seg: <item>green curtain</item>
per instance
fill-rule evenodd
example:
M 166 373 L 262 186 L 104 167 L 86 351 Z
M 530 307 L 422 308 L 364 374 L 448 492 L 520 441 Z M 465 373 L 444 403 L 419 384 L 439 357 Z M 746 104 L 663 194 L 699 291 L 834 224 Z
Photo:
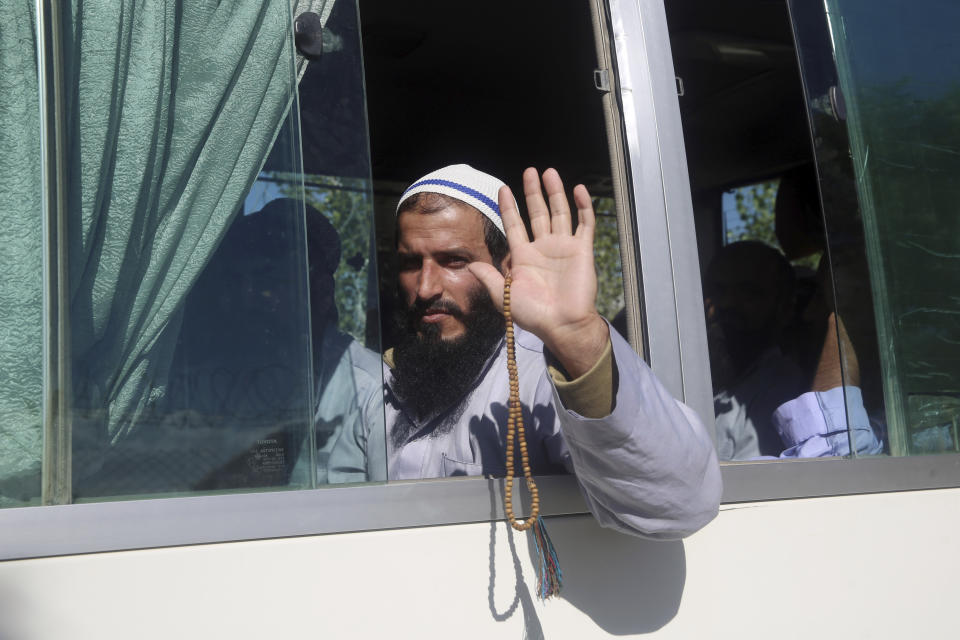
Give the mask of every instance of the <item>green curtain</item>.
M 4 1 L 0 2 L 0 177 L 0 309 L 0 507 L 24 504 L 40 497 L 40 459 L 42 443 L 42 230 L 41 145 L 39 101 L 36 55 L 35 19 L 32 0 Z
M 319 9 L 323 0 L 302 0 L 291 8 L 291 0 L 72 0 L 64 2 L 64 83 L 66 87 L 70 325 L 73 371 L 73 442 L 88 453 L 117 442 L 143 423 L 152 405 L 163 396 L 183 300 L 217 246 L 263 164 L 294 97 L 297 71 L 292 40 L 291 13 Z M 9 252 L 4 238 L 3 264 L 36 284 L 40 269 L 40 180 L 38 151 L 39 131 L 32 2 L 1 0 L 0 117 L 4 146 L 4 180 L 15 185 L 0 188 L 5 235 L 13 228 L 15 251 Z M 30 292 L 6 270 L 0 290 L 0 347 L 4 372 L 0 392 L 0 494 L 15 497 L 10 486 L 27 472 L 39 483 L 41 425 L 40 420 L 40 289 Z M 95 463 L 96 455 L 74 469 Z

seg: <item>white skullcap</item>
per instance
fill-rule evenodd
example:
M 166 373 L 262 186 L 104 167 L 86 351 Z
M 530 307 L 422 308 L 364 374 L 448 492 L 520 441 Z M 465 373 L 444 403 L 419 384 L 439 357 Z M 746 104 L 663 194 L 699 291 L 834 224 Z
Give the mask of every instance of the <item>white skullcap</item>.
M 424 192 L 446 195 L 472 206 L 493 222 L 501 233 L 505 233 L 498 203 L 498 191 L 505 183 L 495 177 L 475 169 L 464 163 L 445 167 L 428 174 L 417 180 L 408 187 L 401 197 L 397 207 L 397 213 L 402 203 L 411 196 Z

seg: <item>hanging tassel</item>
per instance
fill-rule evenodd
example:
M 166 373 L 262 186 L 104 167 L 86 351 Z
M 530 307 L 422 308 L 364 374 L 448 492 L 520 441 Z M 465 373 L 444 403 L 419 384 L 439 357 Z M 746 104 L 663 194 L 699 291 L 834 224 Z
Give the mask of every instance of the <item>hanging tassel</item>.
M 533 528 L 538 565 L 537 569 L 538 581 L 537 587 L 538 597 L 542 600 L 559 595 L 562 585 L 562 572 L 559 566 L 559 559 L 554 546 L 546 530 L 544 519 L 538 515 Z
M 510 304 L 511 275 L 505 276 L 503 301 L 506 330 L 507 362 L 509 385 L 508 415 L 505 460 L 505 510 L 509 524 L 517 531 L 533 529 L 537 555 L 538 597 L 542 600 L 558 595 L 562 586 L 562 574 L 555 548 L 547 533 L 543 519 L 539 514 L 539 493 L 532 474 L 523 427 L 523 410 L 519 396 L 519 385 L 515 351 L 514 332 Z M 523 473 L 531 498 L 530 514 L 524 522 L 518 521 L 513 510 L 513 497 L 515 446 L 519 447 Z

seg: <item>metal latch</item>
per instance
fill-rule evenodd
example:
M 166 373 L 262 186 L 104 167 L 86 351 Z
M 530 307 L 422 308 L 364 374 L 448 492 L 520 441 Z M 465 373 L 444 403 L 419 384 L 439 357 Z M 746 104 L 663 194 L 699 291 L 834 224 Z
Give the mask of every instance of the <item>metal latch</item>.
M 600 91 L 609 92 L 610 90 L 609 72 L 605 69 L 594 69 L 593 75 L 595 88 Z
M 675 76 L 676 88 L 678 98 L 679 97 L 683 97 L 685 94 L 685 90 L 683 80 L 680 76 Z

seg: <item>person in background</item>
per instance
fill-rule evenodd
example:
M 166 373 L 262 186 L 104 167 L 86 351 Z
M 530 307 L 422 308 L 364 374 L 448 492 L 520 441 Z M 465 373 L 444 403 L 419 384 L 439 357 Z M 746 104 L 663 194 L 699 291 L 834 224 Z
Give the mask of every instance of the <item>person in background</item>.
M 785 447 L 773 419 L 775 409 L 804 393 L 806 382 L 799 366 L 782 352 L 779 345 L 794 309 L 795 280 L 792 268 L 780 252 L 760 242 L 743 240 L 723 247 L 706 270 L 704 278 L 704 299 L 714 396 L 718 455 L 722 460 L 740 460 L 780 454 Z
M 382 367 L 379 355 L 339 329 L 335 293 L 335 274 L 341 262 L 341 242 L 338 232 L 322 213 L 307 203 L 305 207 L 309 274 L 310 308 L 315 407 L 314 424 L 316 480 L 318 485 L 351 481 L 351 477 L 344 477 L 335 469 L 331 472 L 329 459 L 336 442 L 344 432 L 383 431 Z M 309 447 L 303 446 L 293 472 L 292 483 L 309 483 Z M 384 479 L 385 460 L 371 449 L 370 469 L 375 471 L 372 479 Z M 286 199 L 280 199 L 266 206 L 285 206 Z
M 780 251 L 761 242 L 743 241 L 724 246 L 711 263 L 704 276 L 704 301 L 714 394 L 718 454 L 721 460 L 745 460 L 766 457 L 815 457 L 878 454 L 884 448 L 872 428 L 862 401 L 858 360 L 848 334 L 828 300 L 827 271 L 822 261 L 812 292 L 800 306 L 796 304 L 796 280 L 792 266 Z M 806 255 L 822 246 L 822 226 L 806 220 L 814 216 L 811 209 L 800 205 L 803 180 L 792 173 L 782 182 L 777 201 L 777 238 L 796 256 Z

